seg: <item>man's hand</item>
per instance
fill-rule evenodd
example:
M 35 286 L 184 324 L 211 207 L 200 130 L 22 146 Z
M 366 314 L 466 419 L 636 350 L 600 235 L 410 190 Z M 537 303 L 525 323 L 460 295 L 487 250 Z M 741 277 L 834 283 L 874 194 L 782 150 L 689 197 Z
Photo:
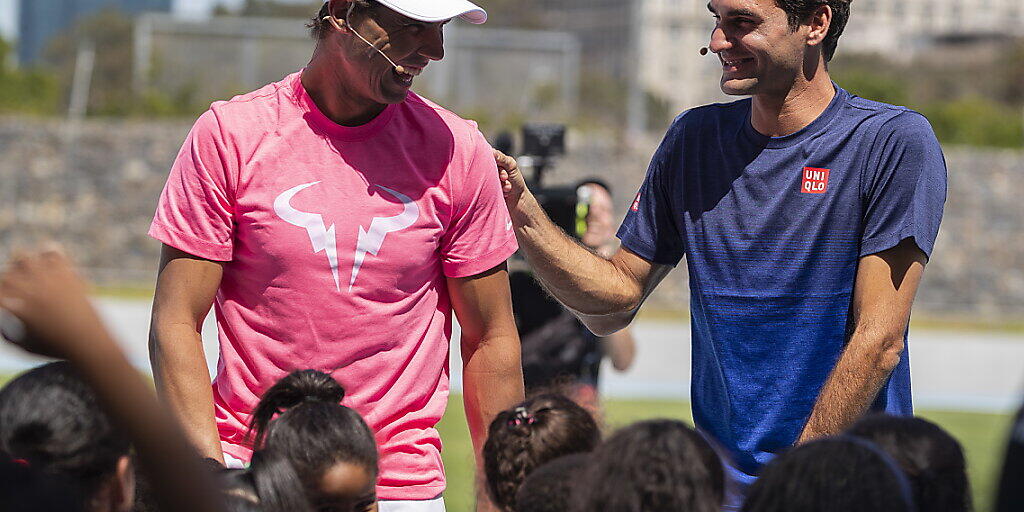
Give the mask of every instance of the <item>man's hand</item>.
M 522 197 L 528 190 L 524 177 L 515 159 L 497 150 L 494 150 L 494 155 L 499 172 L 499 178 L 501 182 L 503 192 L 508 206 L 511 212 L 518 206 Z
M 575 314 L 589 328 L 598 335 L 606 336 L 627 326 L 646 297 L 671 269 L 669 265 L 654 264 L 625 249 L 621 249 L 608 259 L 596 254 L 569 237 L 565 232 L 551 221 L 537 200 L 530 192 L 515 159 L 495 150 L 495 157 L 503 190 L 519 244 L 537 278 L 552 295 Z
M 29 352 L 50 357 L 69 358 L 81 333 L 102 329 L 102 322 L 87 297 L 88 286 L 78 275 L 60 247 L 54 246 L 44 250 L 16 255 L 0 276 L 0 306 L 21 321 L 25 325 L 26 335 L 18 344 Z

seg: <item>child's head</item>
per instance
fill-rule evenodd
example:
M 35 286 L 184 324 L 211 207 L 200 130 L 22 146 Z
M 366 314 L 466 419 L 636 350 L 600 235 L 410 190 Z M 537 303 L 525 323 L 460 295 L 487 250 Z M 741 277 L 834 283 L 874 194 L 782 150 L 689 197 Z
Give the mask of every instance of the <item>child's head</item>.
M 751 487 L 743 507 L 743 512 L 819 512 L 825 510 L 832 512 L 911 512 L 915 510 L 908 483 L 896 464 L 880 449 L 867 441 L 851 437 L 821 439 L 789 449 L 767 465 L 756 482 Z
M 924 419 L 876 414 L 864 418 L 851 427 L 847 434 L 869 440 L 887 453 L 896 463 L 908 478 L 916 503 L 920 510 L 932 512 L 963 512 L 972 509 L 972 504 L 963 451 L 959 443 L 940 427 Z
M 680 510 L 691 512 L 719 512 L 724 496 L 724 473 L 719 457 L 705 439 L 691 428 L 677 420 L 651 420 L 637 423 L 618 431 L 595 450 L 573 494 L 573 510 L 584 511 L 630 512 Z
M 17 377 L 0 390 L 0 450 L 39 473 L 60 478 L 76 488 L 89 510 L 95 512 L 123 512 L 131 509 L 134 498 L 134 477 L 127 438 L 115 429 L 100 408 L 95 395 L 66 362 L 55 362 L 38 367 Z
M 221 478 L 221 486 L 226 512 L 312 512 L 304 487 L 290 462 L 284 457 L 271 450 L 262 450 L 254 453 L 248 469 L 225 469 L 221 466 L 217 472 Z
M 333 510 L 363 511 L 375 502 L 374 488 L 378 474 L 376 442 L 369 428 L 357 412 L 340 404 L 345 392 L 342 386 L 328 374 L 314 370 L 302 370 L 294 372 L 280 380 L 265 393 L 254 411 L 250 429 L 257 452 L 270 450 L 287 460 L 305 487 L 310 504 L 316 509 L 328 506 Z
M 483 449 L 484 469 L 486 474 L 488 490 L 494 503 L 505 510 L 514 510 L 516 491 L 532 470 L 549 461 L 565 455 L 590 451 L 600 442 L 600 432 L 595 421 L 587 411 L 563 395 L 545 394 L 533 397 L 512 408 L 498 414 L 489 426 L 488 437 Z
M 578 453 L 558 458 L 535 469 L 523 482 L 516 494 L 516 503 L 515 512 L 564 512 L 570 509 L 572 489 L 579 476 L 580 472 L 586 467 L 590 458 L 590 453 Z
M 72 486 L 68 485 L 66 481 L 54 475 L 42 474 L 25 465 L 24 461 L 13 461 L 5 454 L 0 453 L 0 508 L 5 512 L 49 512 L 53 511 L 72 512 L 86 512 L 82 501 Z

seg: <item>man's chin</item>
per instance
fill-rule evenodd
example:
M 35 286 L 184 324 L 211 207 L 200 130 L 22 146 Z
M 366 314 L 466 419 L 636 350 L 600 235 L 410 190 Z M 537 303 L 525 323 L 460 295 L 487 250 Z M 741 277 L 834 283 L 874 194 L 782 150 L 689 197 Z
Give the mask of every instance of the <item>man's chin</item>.
M 721 81 L 721 89 L 725 95 L 740 96 L 746 96 L 755 94 L 759 82 L 757 78 L 727 78 L 723 77 Z
M 402 89 L 395 91 L 384 91 L 382 97 L 383 95 L 383 103 L 388 104 L 396 104 L 404 102 L 407 98 L 411 90 L 409 89 Z

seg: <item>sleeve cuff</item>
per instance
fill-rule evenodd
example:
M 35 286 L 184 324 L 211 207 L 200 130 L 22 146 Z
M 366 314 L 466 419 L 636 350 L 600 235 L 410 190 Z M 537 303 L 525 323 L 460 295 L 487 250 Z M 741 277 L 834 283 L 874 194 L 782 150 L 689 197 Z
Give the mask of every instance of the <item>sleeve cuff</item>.
M 510 236 L 502 245 L 479 257 L 467 260 L 456 262 L 445 260 L 443 264 L 443 270 L 446 277 L 453 278 L 457 278 L 470 277 L 482 273 L 495 267 L 505 261 L 515 253 L 518 249 L 518 244 L 514 236 Z
M 676 267 L 681 259 L 672 260 L 665 258 L 661 258 L 657 257 L 656 252 L 654 248 L 636 238 L 630 236 L 629 232 L 621 232 L 616 235 L 620 240 L 621 247 L 627 249 L 635 254 L 648 261 L 656 264 L 667 265 Z
M 182 233 L 154 220 L 148 232 L 149 236 L 165 244 L 197 257 L 215 261 L 227 262 L 233 260 L 233 248 L 229 245 L 218 244 L 207 241 Z
M 918 248 L 925 254 L 926 259 L 930 259 L 935 241 L 926 239 L 920 236 L 913 227 L 907 227 L 894 234 L 886 234 L 873 237 L 862 241 L 859 257 L 862 257 L 878 253 L 895 247 L 901 242 L 909 238 L 913 239 Z

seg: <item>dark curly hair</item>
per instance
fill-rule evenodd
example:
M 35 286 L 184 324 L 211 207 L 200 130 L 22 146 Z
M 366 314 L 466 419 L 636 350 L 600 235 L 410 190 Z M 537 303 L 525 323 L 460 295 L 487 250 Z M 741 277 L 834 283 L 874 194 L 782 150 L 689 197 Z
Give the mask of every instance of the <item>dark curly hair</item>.
M 265 392 L 252 415 L 249 436 L 256 450 L 273 450 L 288 460 L 309 492 L 315 493 L 314 485 L 321 480 L 322 473 L 338 462 L 351 463 L 367 469 L 375 479 L 378 472 L 378 455 L 376 443 L 371 431 L 357 411 L 339 404 L 346 394 L 344 389 L 331 375 L 315 370 L 299 370 L 283 378 Z
M 766 466 L 758 479 L 750 488 L 742 510 L 746 512 L 818 512 L 826 510 L 830 512 L 912 512 L 916 511 L 906 479 L 894 462 L 878 447 L 867 441 L 852 437 L 837 437 L 818 440 L 789 449 Z
M 802 23 L 806 22 L 821 5 L 828 5 L 832 11 L 831 25 L 822 45 L 824 60 L 829 63 L 835 53 L 839 39 L 846 27 L 850 14 L 850 5 L 853 0 L 776 0 L 776 4 L 786 12 L 791 29 L 796 30 Z
M 542 394 L 531 398 L 514 407 L 499 413 L 490 425 L 483 451 L 484 468 L 487 479 L 487 488 L 494 503 L 506 511 L 516 510 L 516 491 L 529 474 L 536 468 L 561 456 L 592 451 L 600 441 L 600 430 L 590 413 L 568 398 L 555 394 Z
M 640 422 L 620 430 L 594 451 L 590 465 L 582 474 L 579 484 L 575 487 L 572 500 L 574 512 L 589 512 L 597 510 L 608 512 L 660 512 L 676 511 L 699 512 L 718 512 L 721 508 L 724 496 L 724 474 L 722 464 L 717 454 L 702 436 L 679 420 L 660 419 Z
M 938 512 L 969 512 L 973 508 L 963 449 L 953 437 L 936 424 L 920 418 L 874 414 L 861 419 L 848 430 L 847 434 L 873 442 L 893 459 L 907 477 L 917 505 L 921 511 Z
M 37 367 L 17 377 L 0 390 L 0 450 L 15 459 L 24 459 L 34 471 L 65 480 L 77 489 L 86 502 L 91 502 L 103 483 L 115 474 L 117 462 L 130 454 L 130 445 L 126 436 L 116 429 L 101 409 L 95 394 L 67 361 L 60 361 Z

